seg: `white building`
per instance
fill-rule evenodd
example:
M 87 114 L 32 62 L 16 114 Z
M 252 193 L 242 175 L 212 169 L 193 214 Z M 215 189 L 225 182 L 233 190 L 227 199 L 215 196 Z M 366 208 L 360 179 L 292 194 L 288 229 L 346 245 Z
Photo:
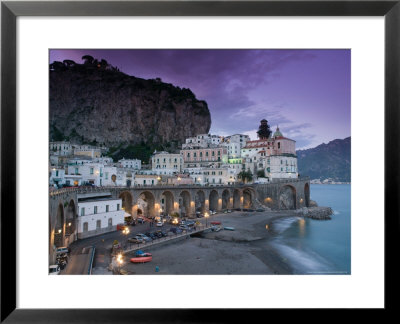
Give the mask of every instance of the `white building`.
M 78 211 L 77 228 L 78 238 L 80 239 L 97 235 L 116 230 L 116 225 L 119 224 L 124 223 L 124 210 L 122 210 L 122 199 L 114 199 L 110 197 L 103 197 L 81 198 L 78 197 Z
M 239 158 L 241 157 L 241 150 L 246 144 L 250 139 L 248 135 L 239 134 L 235 134 L 224 138 L 224 140 L 222 143 L 226 148 L 227 146 L 228 156 L 230 159 Z
M 50 170 L 50 175 L 49 184 L 53 186 L 61 186 L 65 184 L 65 170 L 62 168 L 53 168 L 51 169 Z
M 295 144 L 294 140 L 284 137 L 278 127 L 277 128 L 274 134 L 268 138 L 263 138 L 253 141 L 247 141 L 246 146 L 242 148 L 241 153 L 242 157 L 244 160 L 245 170 L 249 169 L 255 176 L 258 170 L 264 170 L 265 176 L 271 180 L 273 179 L 298 178 L 297 160 Z M 264 119 L 261 123 L 266 122 Z
M 74 181 L 80 181 L 79 185 L 83 185 L 87 183 L 92 184 L 96 186 L 115 186 L 116 182 L 117 168 L 112 166 L 104 166 L 104 164 L 98 163 L 89 163 L 81 165 L 68 165 L 68 176 L 78 176 Z
M 223 138 L 222 137 L 217 135 L 204 134 L 200 134 L 194 137 L 187 138 L 185 142 L 182 146 L 182 149 L 199 148 L 205 148 L 209 147 L 213 145 L 218 145 L 222 142 Z
M 129 168 L 137 170 L 140 170 L 141 168 L 141 160 L 135 159 L 124 159 L 124 158 L 118 161 L 118 162 L 122 168 Z
M 148 186 L 157 185 L 160 181 L 161 183 L 161 178 L 159 175 L 149 174 L 136 174 L 134 178 L 134 183 L 135 185 Z
M 68 142 L 60 141 L 58 142 L 50 142 L 49 145 L 49 151 L 50 155 L 63 156 L 68 156 L 73 154 L 73 144 L 72 144 Z
M 98 157 L 93 159 L 93 162 L 98 163 L 100 163 L 106 165 L 111 165 L 113 163 L 113 159 L 111 157 L 107 157 L 103 156 L 102 157 Z
M 152 167 L 152 172 L 159 175 L 171 175 L 181 173 L 183 168 L 183 158 L 180 153 L 174 154 L 167 152 L 163 151 L 159 152 L 155 151 L 151 157 Z

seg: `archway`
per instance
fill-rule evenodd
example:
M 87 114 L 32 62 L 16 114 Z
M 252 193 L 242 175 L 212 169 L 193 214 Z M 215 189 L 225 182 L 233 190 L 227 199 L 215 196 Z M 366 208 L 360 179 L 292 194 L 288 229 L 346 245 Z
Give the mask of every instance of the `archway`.
M 180 214 L 182 217 L 186 217 L 190 216 L 190 201 L 191 201 L 189 192 L 185 190 L 180 193 L 179 204 Z
M 295 188 L 289 185 L 286 185 L 281 188 L 279 198 L 279 208 L 285 210 L 292 209 L 296 209 L 296 192 Z
M 195 198 L 195 208 L 196 212 L 199 212 L 203 214 L 205 211 L 205 195 L 203 191 L 202 190 L 198 190 L 196 193 Z
M 77 216 L 76 212 L 76 208 L 75 201 L 72 199 L 71 199 L 68 205 L 66 212 L 66 224 L 65 233 L 66 235 L 70 235 L 74 233 L 75 232 L 76 220 L 76 216 Z
M 64 209 L 62 204 L 60 203 L 58 207 L 54 231 L 54 244 L 57 248 L 63 246 L 64 236 L 64 232 L 65 228 L 64 223 Z
M 240 191 L 239 189 L 235 189 L 233 195 L 233 208 L 235 209 L 239 209 L 240 207 Z
M 217 191 L 216 190 L 212 190 L 210 193 L 209 198 L 209 209 L 215 211 L 217 211 L 218 207 L 218 200 L 219 196 Z
M 138 200 L 138 209 L 140 208 L 143 212 L 144 217 L 153 218 L 155 217 L 155 200 L 154 196 L 151 192 L 147 191 L 140 193 Z
M 248 208 L 246 209 L 252 208 L 253 204 L 254 194 L 252 190 L 248 188 L 247 188 L 243 190 L 243 208 Z
M 228 189 L 225 189 L 222 194 L 222 210 L 224 210 L 228 209 L 229 205 L 230 197 L 230 193 Z
M 115 184 L 116 182 L 117 177 L 114 173 L 111 177 L 112 182 Z
M 122 200 L 122 207 L 124 211 L 132 215 L 133 215 L 133 210 L 132 212 L 133 204 L 132 202 L 133 200 L 132 194 L 128 191 L 124 191 L 120 193 L 119 198 L 123 199 Z
M 174 209 L 174 197 L 171 191 L 166 191 L 162 193 L 161 198 L 161 204 L 162 212 L 166 215 L 170 215 L 173 213 Z
M 309 207 L 310 203 L 310 188 L 308 183 L 306 183 L 304 188 L 305 202 L 305 206 L 308 207 Z

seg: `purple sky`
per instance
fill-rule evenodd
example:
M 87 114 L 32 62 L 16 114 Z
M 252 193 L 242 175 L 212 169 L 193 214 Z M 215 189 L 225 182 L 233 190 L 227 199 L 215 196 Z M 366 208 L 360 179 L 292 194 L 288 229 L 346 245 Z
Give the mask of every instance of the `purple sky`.
M 82 63 L 81 56 L 88 54 L 98 59 L 104 58 L 111 64 L 127 74 L 147 79 L 159 77 L 165 82 L 191 89 L 198 99 L 207 101 L 211 114 L 212 122 L 210 133 L 224 135 L 244 133 L 255 139 L 260 120 L 266 118 L 274 131 L 278 124 L 283 135 L 296 140 L 296 148 L 309 148 L 331 140 L 350 136 L 350 87 L 351 57 L 350 50 L 50 50 L 50 62 L 71 59 L 78 63 Z

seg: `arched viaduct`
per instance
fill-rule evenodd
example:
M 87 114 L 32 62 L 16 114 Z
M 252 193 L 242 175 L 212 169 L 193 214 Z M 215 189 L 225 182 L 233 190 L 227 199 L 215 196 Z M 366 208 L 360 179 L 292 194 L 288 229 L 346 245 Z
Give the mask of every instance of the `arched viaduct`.
M 282 180 L 266 184 L 251 184 L 211 186 L 190 185 L 172 186 L 161 185 L 157 186 L 113 187 L 71 188 L 66 188 L 50 192 L 49 199 L 49 243 L 50 255 L 53 249 L 60 246 L 67 246 L 76 239 L 76 232 L 75 228 L 78 215 L 78 196 L 109 192 L 113 198 L 122 198 L 122 208 L 134 217 L 141 215 L 149 217 L 157 217 L 160 213 L 167 214 L 177 213 L 181 216 L 194 216 L 197 211 L 203 213 L 210 210 L 221 211 L 227 209 L 260 208 L 265 206 L 274 210 L 297 209 L 309 205 L 310 197 L 310 187 L 309 178 L 304 179 Z

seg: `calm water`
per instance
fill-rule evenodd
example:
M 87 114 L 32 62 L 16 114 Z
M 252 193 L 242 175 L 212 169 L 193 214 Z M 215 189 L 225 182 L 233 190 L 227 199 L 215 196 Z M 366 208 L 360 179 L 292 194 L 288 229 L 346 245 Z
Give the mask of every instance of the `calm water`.
M 351 220 L 350 213 L 351 209 L 350 205 L 351 185 L 311 185 L 311 199 L 317 202 L 319 206 L 328 206 L 332 208 L 334 212 L 331 220 L 321 221 L 301 217 L 281 219 L 273 223 L 273 231 L 277 234 L 272 243 L 275 248 L 279 250 L 283 257 L 287 259 L 293 268 L 296 274 L 350 274 L 351 268 L 351 238 L 350 234 Z

